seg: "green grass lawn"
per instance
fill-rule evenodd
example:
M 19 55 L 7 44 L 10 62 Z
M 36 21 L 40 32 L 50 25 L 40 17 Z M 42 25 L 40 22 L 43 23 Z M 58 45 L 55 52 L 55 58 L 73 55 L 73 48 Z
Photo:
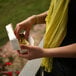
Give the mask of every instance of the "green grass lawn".
M 41 13 L 47 10 L 48 10 L 50 2 L 50 0 L 0 0 L 0 46 L 4 44 L 5 44 L 6 41 L 8 41 L 7 32 L 6 34 L 5 26 L 10 23 L 12 23 L 14 26 L 15 29 L 15 25 L 19 22 L 23 20 L 32 15 Z

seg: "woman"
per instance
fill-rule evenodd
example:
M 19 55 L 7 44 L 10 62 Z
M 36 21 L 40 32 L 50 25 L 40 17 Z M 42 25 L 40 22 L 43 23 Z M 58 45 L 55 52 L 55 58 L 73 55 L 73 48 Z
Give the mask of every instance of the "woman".
M 52 68 L 46 67 L 46 65 L 43 63 L 44 64 L 44 76 L 76 76 L 76 36 L 75 35 L 76 35 L 75 31 L 76 32 L 76 30 L 75 30 L 75 25 L 76 25 L 75 17 L 76 18 L 76 10 L 75 10 L 76 6 L 75 5 L 76 5 L 76 0 L 51 0 L 51 5 L 49 10 L 51 10 L 51 12 L 48 11 L 48 12 L 45 12 L 46 13 L 40 14 L 40 15 L 34 15 L 34 16 L 32 16 L 27 19 L 19 23 L 19 24 L 18 23 L 15 30 L 15 33 L 18 39 L 19 38 L 19 32 L 20 32 L 20 30 L 23 30 L 23 29 L 26 30 L 25 38 L 28 38 L 28 35 L 29 35 L 29 31 L 31 29 L 32 25 L 34 25 L 34 24 L 40 24 L 40 23 L 44 23 L 45 22 L 45 17 L 46 17 L 46 15 L 49 15 L 46 20 L 46 32 L 45 32 L 45 36 L 44 36 L 44 48 L 40 48 L 36 46 L 25 46 L 25 45 L 21 45 L 21 47 L 22 49 L 28 49 L 28 53 L 23 55 L 23 54 L 20 54 L 20 56 L 24 57 L 24 58 L 27 58 L 27 59 L 35 59 L 35 58 L 41 58 L 41 57 L 49 57 L 50 59 L 47 60 L 49 61 L 50 64 L 50 67 L 52 66 Z M 52 27 L 53 28 L 53 30 L 55 32 L 56 28 L 59 28 L 59 30 L 57 29 L 57 30 L 52 40 L 56 40 L 56 37 L 57 37 L 57 39 L 58 39 L 58 37 L 59 35 L 58 34 L 60 34 L 59 40 L 57 40 L 58 43 L 56 43 L 56 45 L 53 43 L 54 41 L 52 41 L 50 40 L 51 39 L 51 34 L 50 34 L 51 32 L 50 31 L 52 31 L 52 30 L 50 26 L 52 26 L 52 24 L 59 25 L 59 27 L 56 26 L 56 28 L 54 28 Z M 61 29 L 62 30 L 62 28 L 60 28 L 60 26 L 64 28 L 64 30 L 62 31 L 62 34 L 60 34 L 61 31 L 60 32 L 57 32 L 58 31 Z M 50 62 L 49 60 L 51 59 L 51 57 L 53 57 L 53 59 L 52 59 L 53 63 Z M 67 28 L 67 34 L 65 34 L 66 33 L 66 31 L 63 31 L 66 30 L 66 28 Z M 47 39 L 49 40 L 49 42 L 47 42 Z M 50 25 L 48 23 L 50 22 L 51 24 Z M 52 16 L 53 13 L 55 14 Z M 68 12 L 67 12 L 67 9 L 68 9 Z M 67 20 L 67 17 L 68 17 L 68 20 Z M 49 26 L 47 26 L 47 23 Z M 67 24 L 67 27 L 66 27 L 66 24 Z M 51 43 L 53 44 L 52 46 Z M 60 9 L 59 11 L 58 9 Z M 49 15 L 49 13 L 51 14 Z M 48 29 L 51 29 L 51 30 Z M 60 11 L 60 10 L 62 10 Z M 69 14 L 67 15 L 67 14 Z M 50 19 L 48 20 L 48 19 Z M 62 26 L 62 25 L 64 25 Z M 49 30 L 49 32 L 48 31 Z M 59 41 L 59 40 L 61 40 Z M 46 44 L 48 44 L 46 45 Z M 45 61 L 47 61 L 45 60 Z M 59 8 L 58 7 L 59 7 Z M 65 7 L 66 7 L 66 8 Z M 64 8 L 65 8 L 65 9 Z M 63 12 L 64 12 L 64 13 Z M 65 14 L 64 13 L 65 13 Z M 62 21 L 61 20 L 62 20 Z M 51 21 L 51 22 L 50 21 Z M 63 26 L 64 26 L 64 27 Z M 50 27 L 50 28 L 49 28 Z M 65 27 L 66 27 L 66 28 Z M 52 32 L 53 33 L 53 32 Z M 48 34 L 49 33 L 49 34 Z M 48 35 L 49 35 L 49 36 Z M 62 36 L 63 35 L 63 36 Z M 55 39 L 54 38 L 55 38 Z M 51 42 L 50 41 L 51 41 Z M 51 45 L 51 46 L 50 46 Z M 54 45 L 55 45 L 55 46 Z M 54 47 L 53 47 L 54 46 Z M 52 65 L 51 65 L 52 64 Z M 40 76 L 40 75 L 39 76 Z

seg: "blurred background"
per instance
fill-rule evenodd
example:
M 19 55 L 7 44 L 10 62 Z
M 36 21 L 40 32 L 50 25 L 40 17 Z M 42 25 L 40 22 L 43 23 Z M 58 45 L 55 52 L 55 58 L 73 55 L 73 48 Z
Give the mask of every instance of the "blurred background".
M 27 61 L 28 60 L 18 57 L 18 56 L 16 52 L 12 50 L 11 46 L 10 45 L 9 39 L 8 38 L 7 33 L 5 29 L 5 26 L 9 24 L 10 23 L 14 24 L 13 25 L 13 28 L 15 28 L 16 24 L 24 20 L 30 16 L 34 15 L 39 14 L 48 10 L 50 4 L 50 0 L 0 0 L 0 76 L 12 76 L 8 74 L 8 75 L 5 73 L 10 72 L 11 75 L 13 72 L 13 76 L 17 76 L 18 74 L 16 73 L 19 73 L 23 67 L 24 65 Z M 44 34 L 44 30 L 42 30 L 42 28 L 45 29 L 45 24 L 42 24 L 34 26 L 33 27 L 32 31 L 31 29 L 31 34 L 33 37 L 35 41 L 35 45 L 38 45 L 39 43 L 39 42 L 43 36 Z M 5 65 L 6 63 L 9 64 L 10 62 L 10 65 Z
M 32 15 L 41 13 L 47 10 L 49 6 L 50 0 L 0 0 L 0 46 L 4 44 L 7 40 L 8 38 L 6 33 L 5 26 L 10 23 L 12 23 L 14 26 L 14 28 L 16 24 L 21 21 Z

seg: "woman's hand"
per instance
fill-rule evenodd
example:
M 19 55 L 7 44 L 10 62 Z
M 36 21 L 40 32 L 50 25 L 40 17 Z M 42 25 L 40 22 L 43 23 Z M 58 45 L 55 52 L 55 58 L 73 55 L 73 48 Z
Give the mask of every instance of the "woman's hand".
M 34 23 L 35 25 L 35 15 L 32 16 L 21 22 L 16 25 L 15 32 L 16 37 L 19 39 L 19 33 L 22 31 L 26 31 L 25 36 L 26 39 L 28 39 L 29 33 L 31 28 Z
M 26 39 L 28 39 L 29 33 L 32 26 L 32 25 L 45 23 L 45 18 L 47 15 L 47 11 L 38 15 L 34 15 L 21 22 L 17 24 L 15 29 L 15 33 L 18 39 L 19 39 L 19 34 L 22 30 L 26 31 L 25 36 Z
M 27 52 L 24 54 L 20 54 L 19 52 L 19 56 L 20 56 L 29 60 L 33 59 L 40 58 L 44 56 L 44 49 L 36 46 L 29 46 L 21 45 L 22 50 L 23 49 L 27 49 Z

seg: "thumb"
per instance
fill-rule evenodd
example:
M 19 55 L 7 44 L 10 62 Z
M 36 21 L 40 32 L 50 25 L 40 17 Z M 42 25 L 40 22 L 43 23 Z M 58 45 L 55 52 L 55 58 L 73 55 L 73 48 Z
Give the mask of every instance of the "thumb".
M 29 32 L 31 31 L 26 31 L 25 35 L 25 39 L 27 39 L 28 41 L 29 36 Z
M 25 45 L 22 44 L 20 45 L 21 49 L 28 49 L 28 50 L 32 47 Z

